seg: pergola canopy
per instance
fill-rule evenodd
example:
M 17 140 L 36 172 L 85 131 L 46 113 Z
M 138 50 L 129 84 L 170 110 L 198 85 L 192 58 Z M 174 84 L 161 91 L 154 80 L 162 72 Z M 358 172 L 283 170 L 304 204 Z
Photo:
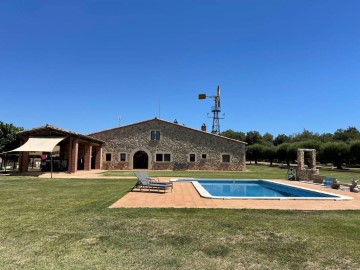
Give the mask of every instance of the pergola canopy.
M 41 138 L 35 137 L 37 138 L 29 138 L 27 142 L 21 146 L 13 150 L 7 152 L 52 152 L 56 145 L 61 141 L 65 139 L 65 137 L 55 138 Z

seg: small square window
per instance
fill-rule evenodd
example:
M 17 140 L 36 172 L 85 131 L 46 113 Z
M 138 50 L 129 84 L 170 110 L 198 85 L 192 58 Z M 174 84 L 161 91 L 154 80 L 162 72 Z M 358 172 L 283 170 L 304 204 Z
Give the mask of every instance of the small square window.
M 196 155 L 194 154 L 189 154 L 189 161 L 191 162 L 195 162 L 196 160 Z
M 126 153 L 120 153 L 120 161 L 126 161 Z
M 163 161 L 163 154 L 156 154 L 156 161 L 159 162 Z
M 105 158 L 106 161 L 111 161 L 112 160 L 112 156 L 111 153 L 106 153 Z
M 158 140 L 156 141 L 160 140 L 160 131 L 151 131 L 151 140 Z
M 202 154 L 201 158 L 202 156 L 202 159 L 206 159 L 207 158 L 207 154 Z
M 230 161 L 230 155 L 226 154 L 223 154 L 222 157 L 222 162 L 227 163 L 231 162 Z
M 164 154 L 164 161 L 170 162 L 171 160 L 171 154 Z

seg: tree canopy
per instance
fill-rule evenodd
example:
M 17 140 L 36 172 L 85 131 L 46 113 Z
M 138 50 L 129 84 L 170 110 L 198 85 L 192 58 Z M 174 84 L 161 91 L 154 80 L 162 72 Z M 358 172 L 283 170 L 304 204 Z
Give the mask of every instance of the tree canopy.
M 20 131 L 24 130 L 23 129 L 22 127 L 17 127 L 12 124 L 8 124 L 1 121 L 0 122 L 0 153 L 17 147 L 17 138 L 16 134 Z
M 346 129 L 338 129 L 333 133 L 327 133 L 319 134 L 305 129 L 301 132 L 289 135 L 283 134 L 278 134 L 275 138 L 271 133 L 267 132 L 262 135 L 257 131 L 242 132 L 230 130 L 225 131 L 220 135 L 247 142 L 247 159 L 252 160 L 256 162 L 264 160 L 269 161 L 271 164 L 275 158 L 280 162 L 286 162 L 288 165 L 297 159 L 297 148 L 309 148 L 317 150 L 317 159 L 323 163 L 330 162 L 334 164 L 337 168 L 342 168 L 342 163 L 352 163 L 360 164 L 360 131 L 355 127 L 349 127 Z

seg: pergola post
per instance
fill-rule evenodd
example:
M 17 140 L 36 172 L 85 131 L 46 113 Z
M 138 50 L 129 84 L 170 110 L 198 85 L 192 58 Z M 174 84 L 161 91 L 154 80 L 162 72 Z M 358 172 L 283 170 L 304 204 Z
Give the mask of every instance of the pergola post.
M 20 156 L 19 167 L 19 172 L 24 173 L 24 172 L 28 172 L 29 158 L 29 152 L 21 152 Z
M 84 163 L 84 170 L 91 170 L 91 161 L 92 145 L 91 147 L 90 143 L 86 143 L 88 144 L 85 144 L 85 148 Z
M 70 150 L 71 154 L 71 161 L 69 165 L 70 165 L 69 172 L 74 173 L 77 171 L 78 155 L 78 140 L 76 139 L 72 139 L 74 140 L 71 140 Z
M 53 178 L 53 155 L 52 154 L 54 153 L 50 152 L 51 162 L 51 178 Z
M 101 169 L 102 161 L 102 147 L 97 147 L 96 154 L 95 169 Z

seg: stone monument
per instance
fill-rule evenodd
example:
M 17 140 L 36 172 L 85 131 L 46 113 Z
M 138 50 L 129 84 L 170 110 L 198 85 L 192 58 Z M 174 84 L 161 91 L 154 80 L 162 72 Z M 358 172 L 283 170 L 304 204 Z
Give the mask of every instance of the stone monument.
M 315 175 L 319 175 L 319 171 L 316 167 L 316 150 L 314 149 L 298 149 L 297 152 L 297 164 L 298 162 L 297 171 L 297 180 L 312 180 L 311 176 Z M 307 167 L 305 165 L 305 152 L 309 152 L 310 156 L 310 161 Z

